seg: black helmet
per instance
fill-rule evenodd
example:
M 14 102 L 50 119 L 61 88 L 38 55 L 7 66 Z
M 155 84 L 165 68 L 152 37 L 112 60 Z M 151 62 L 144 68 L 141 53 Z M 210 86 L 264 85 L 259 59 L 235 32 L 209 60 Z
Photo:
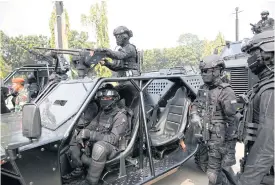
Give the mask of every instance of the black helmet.
M 95 97 L 99 102 L 101 106 L 104 110 L 107 109 L 109 109 L 113 107 L 112 105 L 113 105 L 120 100 L 120 97 L 118 92 L 114 87 L 112 84 L 106 83 L 108 84 L 105 84 L 100 88 L 96 94 L 96 97 Z
M 205 83 L 209 85 L 218 85 L 221 81 L 221 76 L 223 71 L 225 67 L 225 65 L 224 60 L 218 55 L 214 54 L 203 58 L 203 59 L 200 63 L 199 67 L 201 71 L 202 78 L 204 82 Z
M 119 35 L 125 33 L 127 33 L 129 36 L 130 37 L 134 36 L 133 35 L 132 31 L 127 28 L 128 27 L 122 26 L 118 26 L 120 27 L 115 28 L 113 32 L 113 34 L 114 36 Z
M 242 52 L 246 52 L 249 53 L 254 50 L 258 48 L 259 48 L 266 52 L 270 52 L 273 51 L 274 53 L 274 31 L 273 29 L 271 30 L 267 30 L 256 35 L 254 35 L 254 37 L 252 39 L 244 40 L 241 47 Z
M 34 74 L 32 73 L 27 76 L 27 80 L 29 84 L 31 83 L 35 83 L 36 82 L 36 78 Z
M 269 15 L 269 11 L 263 11 L 262 10 L 261 15 Z
M 267 30 L 265 31 L 260 33 L 254 36 L 252 39 L 244 41 L 242 44 L 242 52 L 246 52 L 250 55 L 247 61 L 249 67 L 253 73 L 257 75 L 258 74 L 266 68 L 266 67 L 274 65 L 274 30 Z
M 218 55 L 215 54 L 211 55 L 204 57 L 200 63 L 199 67 L 200 69 L 201 70 L 214 68 L 218 68 L 223 69 L 225 68 L 225 65 L 224 60 Z

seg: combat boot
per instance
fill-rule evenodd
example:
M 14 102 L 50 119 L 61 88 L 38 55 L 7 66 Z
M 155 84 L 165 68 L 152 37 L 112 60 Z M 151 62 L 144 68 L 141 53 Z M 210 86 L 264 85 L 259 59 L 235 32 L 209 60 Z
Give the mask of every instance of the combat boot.
M 97 185 L 100 178 L 100 177 L 105 165 L 105 162 L 98 162 L 94 160 L 92 160 L 92 162 L 87 171 L 86 181 L 89 182 L 90 185 Z
M 64 183 L 67 183 L 74 180 L 78 179 L 84 175 L 84 171 L 83 168 L 77 168 L 75 169 L 70 173 L 66 175 L 62 176 L 62 179 Z

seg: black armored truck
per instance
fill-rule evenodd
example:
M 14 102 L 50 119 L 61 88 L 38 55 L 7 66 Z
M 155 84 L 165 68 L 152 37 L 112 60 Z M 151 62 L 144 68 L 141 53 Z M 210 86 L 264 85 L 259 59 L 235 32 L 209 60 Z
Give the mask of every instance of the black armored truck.
M 85 110 L 91 102 L 95 101 L 95 94 L 103 83 L 128 81 L 133 84 L 137 92 L 138 97 L 132 97 L 133 101 L 127 108 L 132 111 L 128 118 L 131 130 L 126 137 L 126 149 L 107 161 L 105 168 L 100 179 L 101 184 L 142 184 L 155 182 L 167 174 L 174 172 L 197 152 L 198 145 L 193 136 L 193 128 L 188 124 L 189 106 L 196 96 L 196 92 L 202 82 L 200 76 L 179 73 L 171 70 L 157 74 L 144 74 L 138 77 L 108 78 L 101 78 L 95 77 L 89 78 L 85 75 L 87 71 L 83 65 L 83 56 L 78 59 L 77 67 L 81 76 L 77 79 L 69 79 L 51 83 L 44 88 L 33 102 L 24 105 L 22 113 L 8 113 L 1 116 L 1 181 L 3 185 L 18 184 L 47 185 L 51 184 L 60 185 L 64 184 L 61 177 L 73 170 L 66 154 L 69 148 L 69 144 L 76 129 L 77 123 Z M 184 141 L 186 146 L 186 152 L 179 144 L 180 139 Z M 76 184 L 83 179 L 78 179 L 68 184 Z M 100 57 L 90 63 L 97 64 Z M 122 103 L 124 97 L 120 97 Z

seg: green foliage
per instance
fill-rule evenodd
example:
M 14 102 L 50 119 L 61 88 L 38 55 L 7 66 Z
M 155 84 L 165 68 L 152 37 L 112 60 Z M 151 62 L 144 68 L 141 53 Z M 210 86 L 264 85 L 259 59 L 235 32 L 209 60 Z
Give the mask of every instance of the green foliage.
M 88 33 L 86 32 L 80 32 L 80 33 L 75 30 L 72 30 L 69 32 L 68 39 L 69 48 L 73 48 L 77 49 L 82 48 L 94 48 L 94 43 L 88 41 Z
M 203 57 L 208 55 L 213 54 L 214 50 L 217 49 L 219 55 L 223 47 L 224 44 L 225 46 L 225 40 L 223 34 L 219 32 L 215 39 L 216 40 L 210 41 L 205 40 L 203 44 L 204 46 L 203 53 Z
M 95 4 L 91 6 L 90 11 L 88 15 L 81 15 L 81 21 L 83 25 L 90 26 L 95 30 L 96 36 L 96 46 L 94 47 L 101 48 L 109 48 L 110 46 L 109 42 L 108 29 L 107 7 L 107 5 L 105 1 L 101 1 L 99 5 L 99 3 L 95 3 Z M 98 75 L 102 77 L 110 77 L 113 73 L 107 68 L 105 66 L 97 65 L 95 69 Z
M 143 58 L 143 71 L 147 71 L 158 70 L 164 68 L 169 68 L 179 66 L 190 66 L 196 69 L 199 61 L 205 56 L 212 54 L 214 50 L 217 46 L 223 45 L 225 42 L 224 38 L 220 32 L 214 41 L 200 40 L 196 35 L 189 33 L 185 34 L 181 34 L 177 42 L 179 46 L 170 48 L 145 50 Z M 221 51 L 222 47 L 220 47 L 218 51 Z
M 4 59 L 2 55 L 0 55 L 0 78 L 3 78 L 9 74 L 12 70 L 11 66 L 10 66 L 7 64 L 6 64 Z
M 2 59 L 6 65 L 10 66 L 13 68 L 20 67 L 23 65 L 30 64 L 34 64 L 36 61 L 36 56 L 30 53 L 21 47 L 24 47 L 28 49 L 30 49 L 34 47 L 49 47 L 50 43 L 48 38 L 46 36 L 38 35 L 39 36 L 34 35 L 24 36 L 20 35 L 16 37 L 9 37 L 2 31 L 0 31 L 1 37 L 1 47 L 0 54 L 2 57 Z

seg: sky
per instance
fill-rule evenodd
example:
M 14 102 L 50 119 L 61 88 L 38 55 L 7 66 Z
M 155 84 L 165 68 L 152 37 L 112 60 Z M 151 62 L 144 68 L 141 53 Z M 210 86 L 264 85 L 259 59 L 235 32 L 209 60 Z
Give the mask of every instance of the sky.
M 235 41 L 235 8 L 238 7 L 241 12 L 239 15 L 239 39 L 248 38 L 252 36 L 251 27 L 248 23 L 255 23 L 259 21 L 261 11 L 266 10 L 270 11 L 270 17 L 275 18 L 275 0 L 107 0 L 108 21 L 109 35 L 111 43 L 111 48 L 115 48 L 115 41 L 112 33 L 114 28 L 123 24 L 133 31 L 133 38 L 130 40 L 140 49 L 171 47 L 176 45 L 179 35 L 185 33 L 192 33 L 198 35 L 200 39 L 204 39 L 213 40 L 219 31 L 224 35 L 226 40 Z M 54 5 L 53 1 L 47 0 L 0 0 L 0 29 L 10 36 L 40 34 L 50 36 L 49 23 L 50 16 Z M 87 31 L 92 35 L 91 29 L 82 26 L 80 20 L 81 14 L 88 14 L 91 5 L 99 0 L 64 0 L 64 8 L 68 10 L 70 24 L 71 28 L 79 31 Z

